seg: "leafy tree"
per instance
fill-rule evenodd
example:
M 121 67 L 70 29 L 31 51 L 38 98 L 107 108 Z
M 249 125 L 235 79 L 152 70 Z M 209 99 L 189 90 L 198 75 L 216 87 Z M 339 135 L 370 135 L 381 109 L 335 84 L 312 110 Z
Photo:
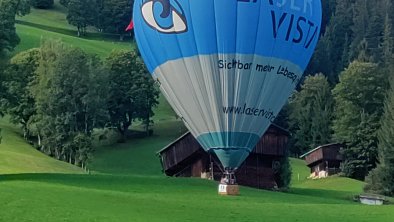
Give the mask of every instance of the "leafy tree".
M 103 122 L 100 118 L 107 115 L 104 112 L 105 102 L 106 88 L 101 88 L 101 83 L 97 80 L 97 76 L 106 80 L 105 73 L 103 66 L 98 59 L 88 55 L 79 49 L 66 47 L 58 42 L 49 42 L 44 44 L 41 50 L 41 56 L 39 66 L 37 70 L 38 76 L 37 81 L 32 90 L 36 101 L 37 113 L 35 117 L 35 129 L 40 142 L 40 149 L 44 152 L 58 159 L 85 167 L 92 150 L 90 141 L 93 128 L 97 126 L 99 122 Z
M 390 82 L 391 84 L 391 88 L 388 92 L 388 96 L 385 102 L 384 110 L 384 114 L 381 120 L 381 127 L 378 132 L 378 138 L 379 142 L 378 147 L 378 164 L 376 168 L 369 174 L 366 180 L 367 184 L 365 188 L 366 191 L 390 196 L 394 196 L 394 132 L 394 78 L 392 77 Z
M 30 0 L 32 6 L 36 8 L 43 9 L 47 9 L 52 8 L 54 4 L 54 0 Z
M 354 178 L 363 180 L 369 170 L 375 167 L 377 155 L 377 142 L 376 131 L 380 128 L 379 119 L 383 112 L 383 104 L 385 92 L 387 88 L 387 83 L 385 75 L 383 71 L 378 65 L 372 63 L 353 62 L 349 66 L 340 76 L 340 83 L 334 88 L 333 93 L 335 101 L 335 118 L 333 126 L 335 139 L 339 142 L 344 142 L 346 146 L 343 151 L 344 161 L 343 171 L 345 175 Z
M 26 0 L 0 0 L 0 56 L 1 56 L 8 52 L 13 50 L 17 44 L 21 41 L 16 33 L 15 24 L 15 15 L 24 15 L 28 13 L 30 9 L 30 3 Z
M 68 2 L 69 4 L 70 0 L 60 0 L 59 3 L 64 6 L 67 7 L 68 7 Z
M 293 133 L 292 139 L 294 144 L 293 149 L 293 154 L 299 155 L 319 145 L 325 144 L 331 141 L 331 127 L 333 104 L 333 100 L 330 87 L 326 77 L 322 74 L 318 74 L 314 76 L 308 76 L 302 86 L 300 91 L 294 94 L 290 102 L 290 128 Z
M 122 142 L 126 139 L 126 134 L 133 121 L 137 119 L 142 119 L 148 128 L 150 122 L 150 118 L 153 114 L 152 108 L 158 104 L 158 98 L 159 94 L 152 79 L 149 75 L 144 65 L 135 52 L 127 51 L 113 51 L 106 60 L 107 67 L 110 71 L 109 78 L 109 94 L 107 103 L 110 117 L 110 125 L 117 128 L 122 136 Z
M 77 27 L 77 32 L 78 36 L 85 35 L 87 26 L 95 24 L 97 16 L 96 14 L 96 10 L 95 1 L 93 0 L 69 0 L 68 5 L 67 3 L 68 10 L 67 19 L 68 23 L 72 25 Z
M 11 121 L 17 124 L 21 124 L 25 139 L 29 136 L 28 126 L 31 121 L 32 116 L 35 114 L 35 101 L 29 89 L 31 86 L 35 77 L 35 72 L 38 66 L 40 54 L 39 49 L 31 49 L 15 55 L 12 59 L 5 73 L 7 74 L 2 84 L 5 89 L 5 95 L 3 98 L 2 103 L 6 112 L 11 116 Z
M 103 29 L 107 32 L 119 34 L 121 40 L 123 40 L 125 34 L 126 34 L 125 30 L 129 23 L 132 17 L 132 7 L 135 0 L 121 0 L 101 1 L 101 4 L 99 4 L 100 0 L 97 0 L 100 7 L 99 13 L 100 17 L 99 19 L 100 23 L 98 28 Z

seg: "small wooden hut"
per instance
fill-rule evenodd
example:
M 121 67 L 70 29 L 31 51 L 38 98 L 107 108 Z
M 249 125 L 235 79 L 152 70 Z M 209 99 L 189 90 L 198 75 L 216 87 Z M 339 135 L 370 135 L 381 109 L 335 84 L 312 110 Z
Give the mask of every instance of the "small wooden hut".
M 335 143 L 331 144 L 328 144 L 320 146 L 302 155 L 301 158 L 304 158 L 308 166 L 311 170 L 311 178 L 324 178 L 331 175 L 336 174 L 340 172 L 340 166 L 342 161 L 342 157 L 340 153 L 340 149 L 342 148 L 342 144 Z
M 249 156 L 237 171 L 236 176 L 238 184 L 263 189 L 272 189 L 277 187 L 277 182 L 279 178 L 280 164 L 281 159 L 285 156 L 289 135 L 287 131 L 275 125 L 271 125 L 267 131 L 263 136 Z M 217 180 L 220 180 L 222 173 L 221 165 L 217 159 L 212 155 L 204 151 L 195 138 L 188 132 L 158 152 L 161 162 L 163 171 L 167 176 L 188 177 L 198 177 Z

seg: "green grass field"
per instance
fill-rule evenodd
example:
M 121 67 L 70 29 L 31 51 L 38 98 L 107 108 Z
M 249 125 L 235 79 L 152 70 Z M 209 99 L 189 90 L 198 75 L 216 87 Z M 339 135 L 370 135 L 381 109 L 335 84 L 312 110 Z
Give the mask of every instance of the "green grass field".
M 5 155 L 3 150 L 16 148 L 30 157 L 41 156 L 42 158 L 33 160 L 36 166 L 50 161 L 50 165 L 43 165 L 50 168 L 52 173 L 31 174 L 31 172 L 48 172 L 46 171 L 31 170 L 30 165 L 22 161 L 14 161 L 1 168 L 0 185 L 0 221 L 211 221 L 315 221 L 317 217 L 321 221 L 329 221 L 341 219 L 340 221 L 390 221 L 394 215 L 394 206 L 375 207 L 363 206 L 351 200 L 353 195 L 360 193 L 363 184 L 357 181 L 337 177 L 321 180 L 299 180 L 288 193 L 271 192 L 242 187 L 240 197 L 223 197 L 216 195 L 217 183 L 211 181 L 188 178 L 167 178 L 160 173 L 160 165 L 155 152 L 177 136 L 176 132 L 180 122 L 168 120 L 156 124 L 156 135 L 150 139 L 137 139 L 121 145 L 99 147 L 91 164 L 92 174 L 81 174 L 80 170 L 42 155 L 24 143 L 18 133 L 18 129 L 2 120 L 0 125 L 3 129 L 4 142 L 0 147 L 0 160 L 16 156 L 11 154 Z M 292 159 L 293 170 L 301 172 L 309 172 L 300 160 Z M 26 148 L 23 152 L 18 147 Z M 17 169 L 22 165 L 25 169 Z M 4 174 L 4 172 L 15 174 Z
M 13 53 L 17 53 L 24 50 L 40 46 L 43 41 L 49 39 L 62 40 L 63 42 L 72 46 L 81 48 L 91 54 L 96 54 L 102 57 L 106 57 L 113 49 L 134 49 L 135 45 L 129 41 L 120 42 L 117 36 L 107 35 L 103 35 L 99 33 L 93 28 L 88 28 L 86 37 L 80 38 L 76 36 L 76 28 L 68 24 L 66 18 L 66 9 L 57 2 L 59 1 L 55 1 L 54 9 L 48 10 L 36 9 L 32 8 L 30 14 L 21 17 L 17 17 L 18 24 L 16 25 L 17 33 L 21 39 L 21 43 L 16 48 Z
M 97 221 L 134 221 L 170 221 L 240 221 L 244 222 L 267 221 L 300 221 L 385 221 L 390 222 L 394 220 L 394 205 L 389 205 L 377 207 L 365 206 L 352 201 L 353 196 L 362 192 L 363 182 L 339 177 L 317 180 L 308 180 L 309 170 L 302 160 L 291 159 L 292 171 L 292 188 L 286 193 L 265 191 L 242 187 L 240 196 L 232 197 L 217 196 L 217 182 L 190 178 L 169 178 L 163 175 L 156 152 L 183 133 L 185 129 L 182 123 L 177 119 L 165 99 L 161 96 L 160 104 L 156 109 L 154 135 L 147 139 L 133 139 L 124 144 L 98 143 L 92 161 L 89 165 L 90 174 L 84 173 L 81 169 L 45 156 L 26 143 L 21 137 L 19 128 L 9 123 L 6 118 L 0 119 L 3 139 L 0 149 L 0 221 L 8 222 L 35 221 L 70 221 L 74 222 Z M 74 31 L 65 22 L 64 8 L 56 4 L 55 9 L 49 11 L 33 10 L 31 14 L 21 20 L 51 28 L 41 29 L 34 25 L 18 25 L 17 30 L 22 40 L 16 51 L 39 46 L 42 38 L 50 38 L 61 39 L 68 44 L 80 47 L 90 53 L 97 53 L 104 58 L 112 49 L 130 47 L 130 43 L 111 42 L 106 39 L 82 39 L 66 33 Z M 139 123 L 134 123 L 133 129 L 140 128 Z M 59 28 L 66 31 L 57 32 Z
M 15 53 L 32 48 L 36 47 L 40 47 L 42 41 L 50 39 L 61 40 L 65 43 L 74 47 L 78 47 L 91 54 L 96 54 L 102 57 L 106 57 L 112 50 L 117 49 L 131 49 L 135 46 L 129 42 L 122 42 L 99 40 L 95 40 L 80 38 L 72 35 L 68 35 L 64 34 L 40 29 L 26 25 L 19 24 L 15 27 L 17 27 L 17 33 L 21 39 L 21 43 L 17 46 L 14 52 Z

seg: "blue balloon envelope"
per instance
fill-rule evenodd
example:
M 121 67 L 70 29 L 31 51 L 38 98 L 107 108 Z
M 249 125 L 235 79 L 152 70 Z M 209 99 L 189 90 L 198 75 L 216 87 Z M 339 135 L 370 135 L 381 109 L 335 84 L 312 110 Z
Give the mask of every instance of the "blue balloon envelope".
M 133 15 L 136 39 L 142 56 L 149 70 L 160 85 L 160 89 L 176 112 L 184 120 L 185 124 L 206 151 L 215 153 L 225 168 L 237 169 L 247 157 L 260 138 L 272 123 L 302 77 L 304 71 L 312 55 L 319 38 L 322 12 L 320 0 L 135 0 Z

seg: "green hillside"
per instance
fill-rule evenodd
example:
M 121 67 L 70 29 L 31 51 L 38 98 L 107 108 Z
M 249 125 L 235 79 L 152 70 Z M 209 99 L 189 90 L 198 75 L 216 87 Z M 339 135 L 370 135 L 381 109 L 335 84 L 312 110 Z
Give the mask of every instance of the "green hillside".
M 0 127 L 2 130 L 2 142 L 0 145 L 0 174 L 34 173 L 83 173 L 83 171 L 79 168 L 57 160 L 51 158 L 41 153 L 36 150 L 31 146 L 25 142 L 25 140 L 21 137 L 19 128 L 12 125 L 8 123 L 6 119 L 0 119 Z
M 87 52 L 92 54 L 96 54 L 102 57 L 106 57 L 113 49 L 131 49 L 135 47 L 133 43 L 126 41 L 122 42 L 118 40 L 118 36 L 98 33 L 94 28 L 88 28 L 87 36 L 81 37 L 82 38 L 76 36 L 76 28 L 68 24 L 66 18 L 66 9 L 57 2 L 59 1 L 55 1 L 55 5 L 53 9 L 49 10 L 36 9 L 32 8 L 30 14 L 22 17 L 17 17 L 17 22 L 20 23 L 16 25 L 17 33 L 21 39 L 21 43 L 17 47 L 14 52 L 15 53 L 28 49 L 40 46 L 41 42 L 47 39 L 59 39 L 72 46 L 81 48 Z
M 311 221 L 394 221 L 394 205 L 375 207 L 365 206 L 352 201 L 352 197 L 362 191 L 363 182 L 339 177 L 335 177 L 319 180 L 308 180 L 309 171 L 303 160 L 291 159 L 292 173 L 292 188 L 287 192 L 273 192 L 241 187 L 241 196 L 231 197 L 217 196 L 217 182 L 191 178 L 169 178 L 163 175 L 156 152 L 183 133 L 185 128 L 162 96 L 159 104 L 155 111 L 154 122 L 154 134 L 151 138 L 133 139 L 123 144 L 111 143 L 110 138 L 106 141 L 97 141 L 92 160 L 88 166 L 90 174 L 85 173 L 77 167 L 52 159 L 37 151 L 23 140 L 18 127 L 8 123 L 7 118 L 0 119 L 3 139 L 0 145 L 0 222 L 43 221 L 70 221 L 74 222 L 97 221 L 131 221 L 135 222 L 156 221 L 160 222 L 211 221 L 240 221 L 247 222 L 262 221 L 266 222 Z M 75 30 L 65 22 L 65 9 L 57 3 L 53 10 L 33 10 L 28 16 L 18 19 L 23 22 L 16 27 L 22 41 L 15 52 L 39 46 L 42 39 L 49 38 L 61 39 L 66 43 L 82 48 L 88 52 L 106 56 L 112 49 L 132 47 L 130 42 L 119 42 L 106 37 L 101 37 L 91 29 L 91 35 L 86 38 L 75 37 Z M 133 129 L 140 129 L 139 123 L 133 123 Z

